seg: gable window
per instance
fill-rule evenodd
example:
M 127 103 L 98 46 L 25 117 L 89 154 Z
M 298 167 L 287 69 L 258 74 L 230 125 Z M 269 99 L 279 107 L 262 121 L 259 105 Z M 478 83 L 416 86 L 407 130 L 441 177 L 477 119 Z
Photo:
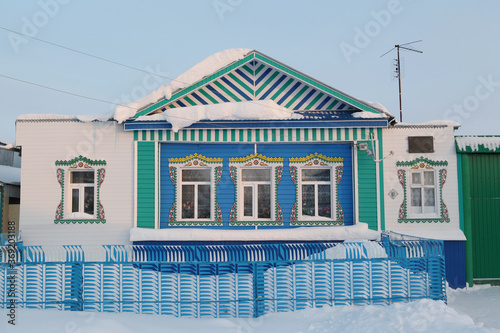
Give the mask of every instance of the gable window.
M 70 160 L 64 161 L 56 161 L 57 170 L 56 171 L 57 180 L 61 188 L 61 199 L 56 211 L 54 223 L 104 223 L 106 222 L 104 209 L 100 199 L 100 189 L 105 177 L 105 168 L 106 162 L 101 160 L 91 160 L 82 156 Z
M 336 157 L 327 157 L 316 153 L 305 157 L 290 158 L 290 172 L 292 179 L 296 186 L 296 196 L 297 200 L 292 209 L 290 220 L 291 225 L 332 225 L 344 223 L 344 216 L 342 208 L 338 200 L 338 184 L 342 178 L 343 170 L 343 159 Z
M 282 158 L 273 158 L 261 155 L 253 154 L 240 158 L 230 158 L 229 163 L 231 179 L 235 185 L 235 201 L 231 209 L 230 216 L 230 225 L 250 226 L 257 225 L 283 225 L 283 214 L 277 198 L 277 187 L 282 175 Z
M 199 226 L 204 225 L 209 226 L 222 225 L 222 213 L 217 201 L 217 186 L 222 174 L 222 158 L 209 158 L 198 154 L 194 154 L 181 158 L 169 158 L 169 170 L 170 178 L 174 185 L 175 191 L 174 202 L 170 210 L 169 217 L 169 225 L 174 226 Z
M 447 176 L 447 161 L 436 161 L 421 157 L 414 160 L 406 162 L 402 161 L 396 163 L 398 168 L 397 172 L 399 181 L 404 190 L 403 201 L 399 207 L 398 223 L 408 223 L 433 222 L 435 223 L 450 222 L 448 211 L 447 207 L 443 199 L 443 188 L 445 184 Z

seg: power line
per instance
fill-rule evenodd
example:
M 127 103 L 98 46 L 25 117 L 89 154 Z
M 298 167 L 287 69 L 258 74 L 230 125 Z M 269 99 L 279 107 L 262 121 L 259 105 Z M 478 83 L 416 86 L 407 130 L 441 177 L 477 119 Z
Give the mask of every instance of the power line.
M 186 83 L 166 76 L 165 76 L 145 70 L 139 68 L 124 64 L 111 60 L 98 56 L 92 55 L 92 54 L 81 51 L 68 47 L 55 43 L 44 40 L 31 36 L 0 26 L 0 29 L 29 38 L 51 45 L 57 47 L 77 53 L 90 57 L 103 61 L 134 70 L 160 77 L 179 82 Z

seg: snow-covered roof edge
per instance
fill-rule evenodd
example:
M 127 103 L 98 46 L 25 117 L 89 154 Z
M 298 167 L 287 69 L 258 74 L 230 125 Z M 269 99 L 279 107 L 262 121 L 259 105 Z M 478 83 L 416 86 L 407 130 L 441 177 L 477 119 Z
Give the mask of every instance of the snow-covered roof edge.
M 404 123 L 398 122 L 393 125 L 393 128 L 426 128 L 447 127 L 453 127 L 455 130 L 462 126 L 457 122 L 449 120 L 431 120 L 433 121 L 429 121 L 420 123 L 410 124 L 412 123 Z
M 500 153 L 500 136 L 456 136 L 455 140 L 458 152 L 466 152 L 470 153 L 474 152 L 481 153 Z
M 190 228 L 150 229 L 142 228 L 132 228 L 130 231 L 130 240 L 133 241 L 231 241 L 323 241 L 346 240 L 357 240 L 361 239 L 376 240 L 380 238 L 380 233 L 369 229 L 367 223 L 360 223 L 350 226 L 320 227 L 304 227 L 288 229 L 263 229 L 241 230 L 230 230 Z

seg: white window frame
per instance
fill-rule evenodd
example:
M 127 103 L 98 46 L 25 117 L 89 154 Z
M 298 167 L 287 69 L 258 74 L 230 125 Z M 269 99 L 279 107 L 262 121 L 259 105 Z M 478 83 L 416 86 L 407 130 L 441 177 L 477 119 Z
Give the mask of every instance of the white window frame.
M 298 179 L 299 181 L 299 200 L 300 206 L 298 207 L 299 211 L 299 218 L 302 220 L 321 220 L 332 221 L 335 219 L 334 214 L 336 210 L 334 205 L 335 203 L 334 197 L 336 193 L 334 180 L 335 170 L 331 167 L 302 167 L 298 169 L 299 171 Z M 330 185 L 330 217 L 319 216 L 319 194 L 318 185 Z M 315 216 L 308 215 L 304 215 L 302 206 L 303 204 L 303 185 L 314 185 Z M 302 176 L 303 170 L 308 170 L 330 170 L 330 181 L 320 181 L 316 180 L 314 181 L 302 180 Z
M 170 210 L 169 217 L 169 226 L 221 226 L 223 223 L 221 210 L 217 202 L 217 186 L 222 174 L 222 158 L 212 158 L 201 155 L 195 154 L 180 158 L 169 158 L 169 170 L 171 181 L 173 182 L 175 195 L 173 204 Z M 193 218 L 183 218 L 182 213 L 182 203 L 183 185 L 195 185 L 195 213 Z M 197 198 L 198 185 L 210 185 L 210 218 L 198 218 L 198 202 Z M 210 170 L 210 181 L 182 181 L 182 174 L 183 170 L 200 170 L 205 169 Z
M 331 157 L 316 153 L 303 157 L 294 157 L 289 159 L 290 173 L 293 182 L 295 183 L 296 195 L 297 200 L 292 208 L 290 219 L 290 226 L 334 225 L 344 225 L 344 215 L 343 210 L 339 203 L 338 196 L 338 187 L 343 175 L 343 158 L 339 157 Z M 315 215 L 313 216 L 302 214 L 303 184 L 315 184 Z M 319 204 L 317 188 L 319 184 L 330 184 L 330 217 L 319 216 Z M 330 169 L 330 181 L 302 181 L 302 169 Z
M 213 211 L 214 203 L 213 188 L 214 184 L 213 179 L 213 169 L 209 167 L 205 167 L 201 168 L 180 168 L 179 183 L 179 200 L 178 221 L 189 221 L 191 220 L 196 221 L 212 221 L 214 213 Z M 210 216 L 207 218 L 199 218 L 198 215 L 199 211 L 198 210 L 199 197 L 198 199 L 199 187 L 201 185 L 210 185 Z M 184 206 L 183 197 L 184 185 L 190 185 L 194 186 L 194 197 L 193 204 L 194 216 L 193 218 L 183 217 L 183 204 Z M 208 181 L 182 181 L 182 173 L 188 170 L 208 170 L 210 178 Z
M 270 175 L 269 181 L 245 181 L 242 179 L 241 180 L 238 185 L 239 187 L 239 191 L 242 195 L 241 203 L 239 206 L 239 212 L 238 212 L 240 220 L 254 220 L 269 221 L 274 219 L 275 213 L 273 208 L 275 203 L 275 199 L 273 194 L 275 191 L 273 179 L 273 168 L 269 167 L 258 168 L 250 167 L 242 167 L 240 170 L 241 179 L 243 175 L 244 170 L 268 170 Z M 259 185 L 270 185 L 270 203 L 269 207 L 270 211 L 270 218 L 258 218 L 258 198 L 259 200 L 258 187 Z M 244 190 L 246 186 L 252 188 L 252 216 L 245 216 L 244 212 L 245 204 L 245 195 Z
M 232 226 L 279 226 L 283 225 L 283 214 L 280 206 L 278 202 L 277 191 L 277 187 L 282 177 L 283 165 L 283 158 L 268 157 L 257 153 L 242 157 L 229 159 L 229 166 L 231 178 L 235 186 L 235 201 L 230 212 L 230 219 L 229 224 Z M 258 218 L 258 184 L 266 184 L 270 185 L 270 218 Z M 242 174 L 244 169 L 266 169 L 270 171 L 270 181 L 242 181 Z M 253 197 L 253 216 L 244 216 L 244 187 L 252 185 Z
M 79 213 L 89 215 L 89 217 L 94 218 L 96 213 L 96 203 L 97 199 L 96 194 L 96 170 L 92 169 L 86 169 L 82 170 L 69 170 L 68 175 L 68 203 L 66 206 L 66 214 Z M 72 183 L 73 174 L 78 173 L 82 173 L 85 172 L 93 172 L 93 183 Z M 93 213 L 89 214 L 85 212 L 85 189 L 91 187 L 92 187 L 93 191 L 93 205 L 92 209 Z M 73 210 L 73 190 L 78 190 L 79 194 L 78 210 L 75 213 Z
M 410 218 L 422 218 L 430 217 L 430 218 L 438 216 L 438 206 L 437 197 L 439 189 L 437 185 L 436 174 L 435 170 L 420 169 L 418 170 L 411 170 L 409 177 L 408 183 L 409 189 L 409 214 Z M 426 198 L 425 189 L 430 189 L 430 188 L 434 190 L 434 206 L 425 206 Z M 420 206 L 413 206 L 413 189 L 420 189 Z M 425 180 L 424 174 L 432 171 L 433 177 L 432 176 L 433 184 L 425 184 L 424 178 Z M 416 174 L 420 175 L 420 184 L 413 183 L 413 176 Z M 433 211 L 426 210 L 426 207 L 433 207 Z M 419 212 L 416 207 L 421 207 Z

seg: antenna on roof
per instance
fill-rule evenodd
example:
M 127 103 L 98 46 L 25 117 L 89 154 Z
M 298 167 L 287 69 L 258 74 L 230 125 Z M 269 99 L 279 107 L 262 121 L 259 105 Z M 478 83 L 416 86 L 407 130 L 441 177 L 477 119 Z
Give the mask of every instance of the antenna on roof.
M 420 42 L 423 40 L 418 40 L 408 43 L 395 45 L 392 49 L 388 51 L 381 56 L 382 57 L 389 53 L 395 49 L 397 49 L 397 59 L 395 59 L 395 67 L 396 77 L 398 78 L 399 84 L 399 95 L 400 117 L 400 122 L 402 122 L 402 102 L 401 81 L 401 73 L 400 52 L 400 48 L 406 50 L 420 53 L 424 53 L 423 52 L 412 48 L 406 47 L 404 46 Z

